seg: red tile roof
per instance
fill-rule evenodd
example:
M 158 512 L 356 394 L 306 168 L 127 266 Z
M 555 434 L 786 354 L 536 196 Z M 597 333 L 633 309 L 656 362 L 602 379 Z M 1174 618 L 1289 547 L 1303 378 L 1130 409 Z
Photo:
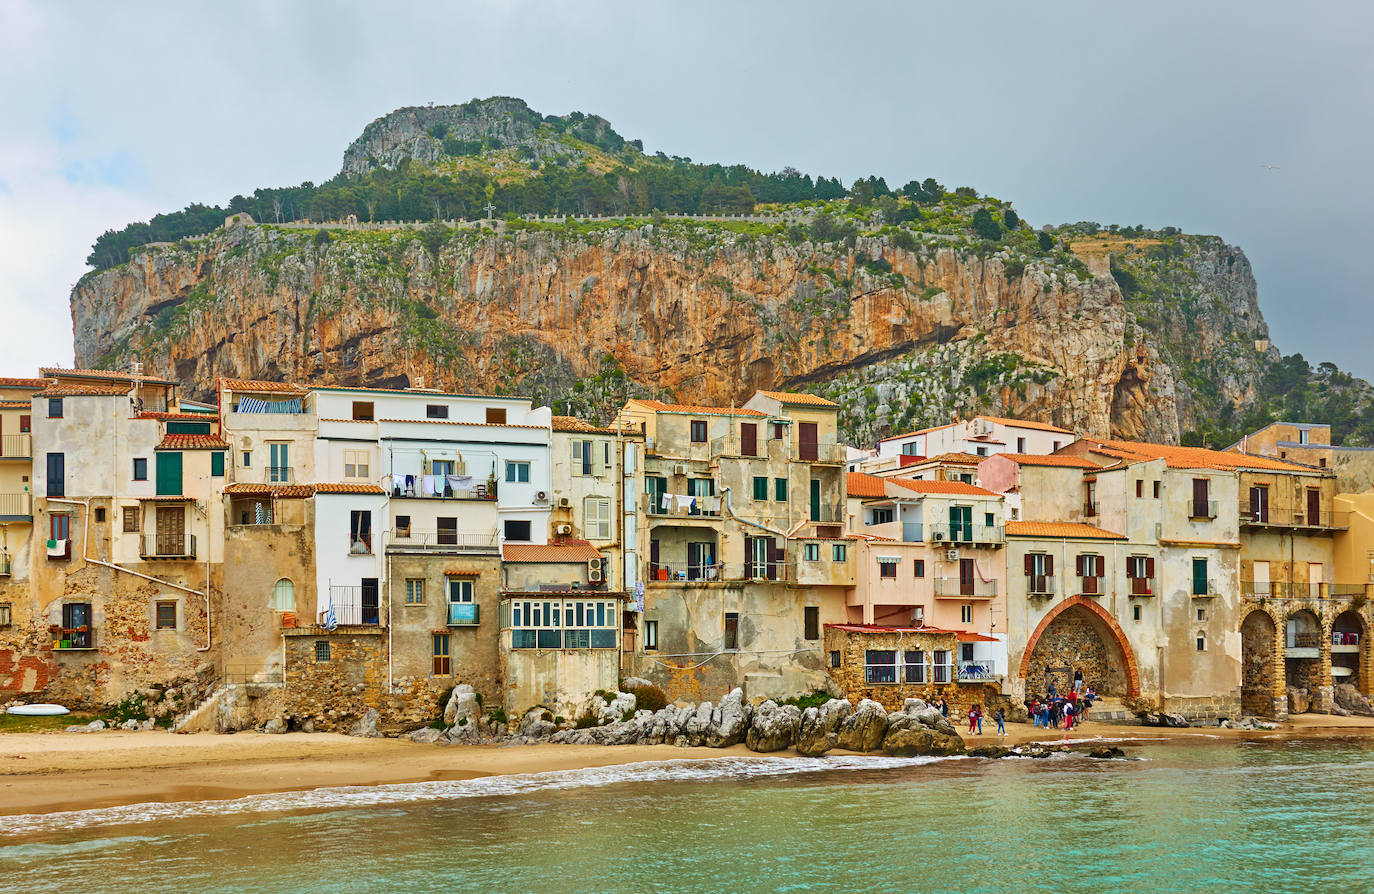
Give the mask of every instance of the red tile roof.
M 1049 538 L 1100 539 L 1123 540 L 1127 539 L 1124 535 L 1108 531 L 1085 523 L 1069 522 L 1006 521 L 1006 535 L 1013 536 Z
M 1052 466 L 1091 469 L 1102 469 L 1102 464 L 1078 456 L 1060 455 L 1041 455 L 1004 453 L 999 455 L 1020 465 L 1041 466 Z
M 293 383 L 262 380 L 230 379 L 220 379 L 221 386 L 225 389 L 235 392 L 305 394 L 306 390 L 303 386 Z
M 94 396 L 108 397 L 127 396 L 130 391 L 129 386 L 95 385 L 53 384 L 34 396 L 43 397 Z
M 847 492 L 850 496 L 869 497 L 880 497 L 885 496 L 884 478 L 864 473 L 847 473 Z
M 757 393 L 778 401 L 786 405 L 824 407 L 837 407 L 838 403 L 815 395 L 806 393 L 759 390 Z
M 21 388 L 26 389 L 41 390 L 50 384 L 49 380 L 38 378 L 24 378 L 0 377 L 0 388 L 9 389 L 17 389 Z
M 1049 424 L 1040 422 L 985 415 L 980 415 L 973 418 L 984 419 L 1004 426 L 1068 434 L 1073 435 L 1074 431 Z
M 927 458 L 925 462 L 932 463 L 975 465 L 979 464 L 985 457 L 980 457 L 976 455 L 962 452 L 949 452 Z
M 146 496 L 137 498 L 139 502 L 191 502 L 194 498 L 186 496 L 176 496 L 160 495 L 158 496 Z
M 998 642 L 997 638 L 973 632 L 958 632 L 957 637 L 959 642 Z
M 1309 467 L 1267 458 L 1195 447 L 1189 447 L 1142 442 L 1083 439 L 1090 450 L 1130 462 L 1163 459 L 1169 468 L 1196 469 L 1234 470 L 1242 469 L 1311 472 L 1316 471 Z
M 224 450 L 229 448 L 228 442 L 217 436 L 201 434 L 167 433 L 155 449 L 162 450 L 195 450 L 199 449 Z
M 147 419 L 163 421 L 183 421 L 212 422 L 216 421 L 214 414 L 208 413 L 157 412 L 147 411 L 135 415 L 135 419 Z
M 619 430 L 613 426 L 599 426 L 573 416 L 553 415 L 552 420 L 552 430 L 556 432 L 566 432 L 614 435 L 619 434 L 638 434 L 638 427 Z
M 656 400 L 642 399 L 632 399 L 630 402 L 658 412 L 665 412 L 704 415 L 727 415 L 757 417 L 767 417 L 768 414 L 752 409 L 671 404 Z
M 267 484 L 246 482 L 236 482 L 225 487 L 223 492 L 227 494 L 236 495 L 242 494 L 249 495 L 270 495 L 273 491 L 273 487 Z
M 383 495 L 387 492 L 377 484 L 331 482 L 314 484 L 314 493 L 319 494 L 368 494 Z
M 1000 496 L 993 492 L 964 482 L 952 481 L 932 481 L 895 478 L 887 478 L 886 481 L 919 493 L 928 494 L 942 494 L 972 496 L 995 497 Z
M 504 544 L 503 549 L 503 561 L 517 563 L 584 563 L 589 560 L 603 558 L 602 554 L 586 540 L 568 540 L 544 545 L 532 544 Z
M 9 409 L 26 409 L 32 406 L 31 400 L 14 399 L 9 400 L 0 400 L 0 408 Z
M 176 382 L 158 377 L 105 370 L 56 368 L 42 367 L 39 371 L 45 377 L 81 378 L 122 381 L 131 383 L 136 382 L 161 385 L 176 385 Z

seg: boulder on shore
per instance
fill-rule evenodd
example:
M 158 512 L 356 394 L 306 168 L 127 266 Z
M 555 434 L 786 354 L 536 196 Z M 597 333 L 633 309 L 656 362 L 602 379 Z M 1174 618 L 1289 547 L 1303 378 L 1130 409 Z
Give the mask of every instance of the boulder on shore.
M 455 686 L 446 704 L 444 711 L 444 725 L 451 727 L 458 723 L 460 719 L 466 718 L 469 723 L 475 723 L 481 716 L 481 707 L 475 691 L 470 684 L 460 684 Z
M 796 744 L 796 751 L 803 756 L 819 756 L 837 746 L 839 725 L 849 716 L 853 709 L 851 703 L 844 699 L 832 699 L 820 706 L 807 708 L 802 716 Z
M 746 737 L 745 744 L 751 750 L 762 753 L 778 751 L 788 748 L 795 742 L 802 715 L 800 709 L 794 705 L 780 706 L 771 700 L 766 700 L 756 709 Z
M 885 753 L 895 756 L 943 755 L 964 754 L 966 744 L 940 712 L 919 699 L 906 699 L 902 710 L 886 716 L 886 727 L 881 746 Z
M 840 723 L 837 738 L 837 747 L 850 751 L 867 752 L 879 750 L 887 731 L 888 721 L 888 714 L 878 702 L 868 699 L 863 699 L 854 711 Z
M 1338 683 L 1333 688 L 1333 696 L 1335 704 L 1353 714 L 1363 716 L 1374 716 L 1374 704 L 1367 698 L 1353 685 L 1349 683 Z
M 1308 713 L 1311 709 L 1311 700 L 1307 689 L 1292 687 L 1287 688 L 1288 709 L 1290 714 Z
M 369 708 L 363 717 L 349 730 L 348 735 L 356 737 L 371 738 L 380 738 L 384 736 L 377 728 L 379 713 L 376 708 Z
M 744 701 L 742 689 L 738 687 L 730 691 L 712 711 L 710 725 L 705 736 L 705 746 L 717 748 L 729 747 L 744 741 L 749 730 L 752 712 L 749 705 Z

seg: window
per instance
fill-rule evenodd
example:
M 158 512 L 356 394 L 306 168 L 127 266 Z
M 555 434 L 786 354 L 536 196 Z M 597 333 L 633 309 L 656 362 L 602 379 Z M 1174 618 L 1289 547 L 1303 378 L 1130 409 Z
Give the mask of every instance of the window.
M 763 502 L 768 500 L 769 490 L 769 485 L 768 478 L 757 476 L 753 478 L 753 500 Z
M 871 525 L 876 525 L 890 523 L 895 520 L 895 514 L 893 508 L 876 508 L 871 511 Z
M 1052 442 L 1052 452 L 1057 451 L 1061 448 L 1062 441 L 1056 440 Z
M 950 652 L 946 650 L 936 650 L 932 652 L 933 659 L 932 676 L 932 682 L 939 684 L 950 682 Z
M 1199 622 L 1204 622 L 1206 619 L 1206 609 L 1201 607 L 1196 609 L 1196 620 Z
M 65 648 L 88 649 L 93 647 L 91 604 L 86 602 L 63 603 L 62 610 L 62 638 L 67 644 Z
M 925 577 L 925 560 L 921 559 L 913 559 L 913 576 L 919 579 Z
M 774 481 L 774 500 L 780 502 L 786 502 L 788 499 L 788 481 L 784 478 L 776 478 Z
M 48 418 L 63 418 L 64 413 L 63 398 L 49 398 L 47 402 Z
M 1052 555 L 1041 553 L 1026 553 L 1024 560 L 1024 570 L 1027 577 L 1027 592 L 1034 594 L 1054 594 L 1054 564 Z
M 972 623 L 973 619 L 973 610 L 972 605 L 968 604 L 961 605 L 961 622 L 967 624 Z
M 182 495 L 183 479 L 183 454 L 178 451 L 160 451 L 155 454 L 155 493 L 160 496 L 178 496 Z
M 807 561 L 819 561 L 820 551 L 820 543 L 807 542 L 803 546 L 803 558 Z
M 1152 482 L 1152 494 L 1153 498 L 1158 499 L 1160 496 L 1160 481 L 1157 480 Z
M 1145 596 L 1152 595 L 1152 583 L 1155 571 L 1153 558 L 1141 556 L 1128 556 L 1126 560 L 1126 570 L 1130 585 L 1130 595 L 1137 596 Z
M 352 401 L 352 419 L 355 421 L 374 421 L 374 404 L 370 401 Z
M 571 444 L 572 455 L 571 462 L 571 474 L 575 476 L 590 476 L 594 475 L 593 461 L 594 457 L 593 442 L 589 440 L 573 440 Z
M 436 517 L 437 543 L 441 545 L 457 545 L 458 541 L 457 526 L 457 517 Z
M 772 425 L 772 440 L 782 440 L 785 438 L 787 426 L 786 423 L 778 422 L 774 422 Z
M 139 507 L 133 506 L 123 507 L 122 514 L 123 518 L 122 531 L 125 533 L 136 533 L 140 531 L 139 518 Z
M 658 620 L 645 620 L 643 623 L 643 648 L 646 650 L 658 650 Z
M 222 451 L 216 451 L 211 453 L 211 471 L 210 473 L 212 477 L 223 477 L 225 474 L 225 453 Z
M 908 442 L 903 444 L 902 443 L 901 452 L 903 455 L 914 456 L 919 456 L 917 442 Z
M 847 561 L 847 546 L 842 544 L 836 544 L 832 546 L 832 560 L 835 562 L 842 562 Z
M 1016 442 L 1017 454 L 1024 454 L 1026 451 L 1027 442 L 1025 437 L 1017 437 Z
M 841 652 L 838 650 L 830 650 L 829 655 L 830 667 L 835 668 L 839 668 L 841 665 Z
M 488 407 L 485 411 L 485 422 L 489 424 L 495 424 L 504 425 L 507 421 L 507 410 L 503 407 Z
M 65 541 L 70 539 L 70 515 L 63 513 L 59 513 L 50 515 L 50 538 L 57 541 Z
M 511 483 L 528 483 L 530 480 L 530 462 L 526 461 L 507 461 L 505 465 L 506 473 L 505 480 Z
M 757 456 L 757 424 L 753 423 L 740 423 L 741 455 L 749 457 Z
M 1143 489 L 1144 481 L 1139 479 L 1135 481 L 1135 497 L 1138 499 L 1143 497 Z
M 1208 560 L 1204 558 L 1192 558 L 1192 594 L 1196 596 L 1206 595 L 1210 593 L 1208 574 Z
M 708 439 L 708 428 L 707 421 L 703 420 L 690 420 L 690 441 L 693 443 L 705 443 Z
M 370 455 L 368 450 L 344 450 L 344 478 L 349 479 L 370 479 Z
M 584 500 L 584 536 L 590 539 L 599 540 L 610 540 L 612 536 L 611 517 L 611 502 L 608 498 L 594 497 L 589 497 Z
M 728 612 L 724 614 L 723 651 L 737 651 L 739 647 L 739 614 L 732 612 Z
M 94 521 L 97 523 L 104 523 L 106 519 L 106 511 L 104 507 L 96 507 L 94 511 Z
M 1101 580 L 1105 575 L 1105 557 L 1094 554 L 1079 554 L 1076 558 L 1076 574 L 1081 580 L 1081 593 L 1091 595 L 1101 594 Z
M 396 529 L 396 537 L 409 538 L 411 533 L 411 517 L 408 515 L 397 515 L 395 519 Z
M 448 676 L 452 674 L 450 647 L 450 634 L 433 634 L 433 676 Z
M 1132 616 L 1134 621 L 1140 621 L 1142 617 L 1142 610 L 1141 605 L 1137 604 L 1132 606 Z
M 819 606 L 805 606 L 803 610 L 804 634 L 804 638 L 809 641 L 814 641 L 820 639 L 820 631 L 819 610 Z
M 897 576 L 897 561 L 894 559 L 879 559 L 878 562 L 880 578 L 889 579 L 895 579 Z
M 1307 445 L 1309 442 L 1309 431 L 1305 429 L 1299 431 L 1299 445 Z
M 456 474 L 455 469 L 455 461 L 451 460 L 442 460 L 436 459 L 430 461 L 429 466 L 430 473 L 437 478 L 447 478 L 447 476 Z M 437 490 L 441 483 L 446 485 L 446 482 L 435 481 Z
M 175 630 L 177 626 L 177 603 L 173 601 L 158 601 L 155 608 L 155 630 Z
M 1206 651 L 1206 641 L 1204 636 L 1200 635 L 1196 637 L 1196 651 L 1201 652 Z
M 133 458 L 133 469 L 132 478 L 136 481 L 146 481 L 148 477 L 148 463 L 147 458 L 141 457 Z
M 247 450 L 241 452 L 241 467 L 246 468 L 251 468 L 251 451 L 245 451 Z
M 983 446 L 979 446 L 975 448 L 977 456 L 981 457 L 985 457 L 988 455 L 987 451 L 987 447 Z
M 918 650 L 905 650 L 904 655 L 904 674 L 905 682 L 912 684 L 925 684 L 927 679 L 926 655 L 924 651 Z
M 65 455 L 61 453 L 47 453 L 46 458 L 46 497 L 65 497 Z
M 31 415 L 26 414 L 20 416 L 19 429 L 20 433 L 31 433 Z
M 1210 518 L 1209 507 L 1210 481 L 1206 478 L 1193 478 L 1192 483 L 1192 489 L 1191 518 Z
M 405 605 L 422 605 L 425 603 L 424 592 L 424 579 L 409 578 L 405 580 Z
M 371 512 L 366 510 L 351 510 L 350 515 L 350 552 L 360 554 L 371 553 Z
M 865 650 L 865 682 L 869 684 L 891 684 L 896 683 L 896 650 Z
M 531 522 L 527 520 L 506 520 L 503 525 L 504 539 L 510 541 L 520 541 L 527 542 L 530 540 Z
M 275 611 L 289 612 L 295 610 L 294 585 L 290 579 L 282 578 L 275 583 L 273 594 L 273 607 Z
M 0 627 L 9 627 L 12 623 L 12 608 L 11 603 L 0 603 Z
M 315 659 L 316 663 L 327 663 L 330 659 L 330 643 L 327 641 L 317 641 L 314 643 Z
M 426 418 L 431 419 L 449 419 L 449 406 L 440 404 L 426 404 Z

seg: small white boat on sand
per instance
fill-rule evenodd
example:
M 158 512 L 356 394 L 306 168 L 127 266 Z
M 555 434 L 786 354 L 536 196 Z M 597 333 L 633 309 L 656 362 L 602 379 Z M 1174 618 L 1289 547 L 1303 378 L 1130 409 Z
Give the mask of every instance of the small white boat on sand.
M 17 705 L 8 708 L 7 714 L 25 716 L 56 716 L 68 714 L 69 710 L 60 704 L 39 704 Z

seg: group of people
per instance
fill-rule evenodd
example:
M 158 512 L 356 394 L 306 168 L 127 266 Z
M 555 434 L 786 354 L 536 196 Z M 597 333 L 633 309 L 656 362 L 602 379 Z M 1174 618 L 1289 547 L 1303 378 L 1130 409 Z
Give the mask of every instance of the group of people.
M 1075 670 L 1072 689 L 1068 693 L 1060 695 L 1053 680 L 1049 681 L 1045 698 L 1034 696 L 1027 707 L 1035 727 L 1072 730 L 1075 724 L 1083 723 L 1097 695 L 1091 686 L 1085 686 L 1081 670 Z
M 972 704 L 968 710 L 969 734 L 982 735 L 983 710 L 980 704 Z M 1005 722 L 1005 708 L 999 707 L 993 715 L 997 728 L 997 735 L 1006 735 Z

